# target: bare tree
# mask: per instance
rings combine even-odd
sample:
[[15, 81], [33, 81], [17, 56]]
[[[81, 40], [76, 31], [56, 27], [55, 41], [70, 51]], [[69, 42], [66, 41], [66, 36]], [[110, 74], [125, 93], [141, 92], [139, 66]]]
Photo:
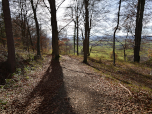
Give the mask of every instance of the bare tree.
[[12, 73], [15, 72], [16, 68], [15, 51], [14, 42], [12, 28], [11, 18], [9, 5], [9, 1], [7, 0], [2, 0], [3, 11], [4, 15], [4, 20], [6, 33], [7, 41], [8, 55], [8, 59], [7, 61], [9, 73], [10, 72]]
[[77, 1], [77, 12], [76, 10], [77, 14], [76, 17], [76, 21], [77, 25], [76, 23], [77, 29], [77, 55], [79, 55], [79, 47], [78, 49], [79, 43], [79, 22], [78, 9], [78, 0]]
[[113, 41], [113, 64], [115, 67], [115, 35], [117, 30], [119, 26], [120, 11], [121, 5], [121, 0], [119, 1], [119, 5], [118, 16], [117, 25], [114, 32]]
[[52, 55], [53, 59], [58, 59], [59, 57], [59, 53], [58, 38], [58, 33], [57, 24], [56, 13], [56, 9], [55, 0], [48, 0], [50, 5], [51, 11], [51, 19], [52, 33], [52, 51], [53, 49]]
[[84, 58], [83, 62], [86, 63], [87, 63], [87, 49], [88, 39], [89, 25], [89, 11], [88, 10], [89, 0], [85, 0], [85, 34], [84, 45], [83, 49], [84, 47]]
[[139, 56], [140, 48], [141, 40], [142, 26], [143, 14], [144, 10], [145, 0], [138, 0], [137, 12], [136, 21], [135, 35], [135, 39], [134, 54], [134, 62], [138, 62], [139, 64], [140, 60], [140, 54]]
[[37, 56], [40, 56], [41, 58], [40, 45], [40, 37], [39, 28], [39, 24], [37, 18], [37, 14], [36, 13], [37, 7], [39, 0], [37, 0], [36, 6], [34, 8], [34, 5], [33, 0], [30, 0], [32, 7], [32, 11], [33, 9], [35, 23], [37, 32]]
[[27, 30], [30, 40], [31, 46], [33, 50], [34, 53], [34, 47], [32, 39], [32, 34], [31, 36], [30, 28], [28, 20], [26, 22], [27, 26]]

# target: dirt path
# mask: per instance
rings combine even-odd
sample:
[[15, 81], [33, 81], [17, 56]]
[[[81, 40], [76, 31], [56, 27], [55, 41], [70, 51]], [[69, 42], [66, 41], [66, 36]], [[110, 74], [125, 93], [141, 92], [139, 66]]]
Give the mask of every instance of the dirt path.
[[33, 79], [26, 83], [30, 83], [29, 85], [25, 85], [22, 87], [28, 88], [23, 91], [15, 97], [3, 113], [24, 114], [108, 114], [121, 113], [125, 114], [134, 113], [144, 113], [144, 110], [142, 108], [136, 101], [130, 100], [130, 95], [127, 90], [104, 79], [104, 77], [94, 72], [92, 68], [80, 62], [75, 59], [73, 59], [68, 56], [62, 56], [60, 62], [56, 61], [52, 61], [48, 64], [44, 65], [42, 71], [32, 75]]
[[91, 68], [86, 65], [82, 63], [79, 63], [77, 60], [69, 58], [68, 56], [63, 56], [64, 62], [60, 62], [63, 69], [64, 78], [63, 79], [67, 94], [68, 98], [70, 98], [70, 103], [73, 108], [74, 112], [78, 114], [89, 114], [87, 113], [93, 114], [97, 114], [104, 113], [108, 114], [119, 113], [124, 113], [128, 114], [129, 113], [140, 112], [142, 110], [138, 105], [134, 105], [130, 102], [129, 97], [129, 92], [117, 85], [115, 85], [104, 79], [104, 77], [94, 72]]

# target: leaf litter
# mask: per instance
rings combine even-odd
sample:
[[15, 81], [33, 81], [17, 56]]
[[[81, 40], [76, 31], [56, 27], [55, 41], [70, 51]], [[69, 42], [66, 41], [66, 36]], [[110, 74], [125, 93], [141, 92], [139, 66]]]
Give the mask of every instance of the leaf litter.
[[132, 113], [152, 113], [152, 100], [145, 91], [141, 91], [137, 93], [132, 93], [132, 96], [126, 89], [120, 85], [114, 82], [103, 77], [100, 73], [94, 72], [94, 70], [89, 66], [80, 62], [78, 59], [72, 58], [68, 56], [62, 56], [59, 62], [51, 62], [51, 56], [47, 56], [45, 60], [42, 69], [38, 69], [34, 72], [28, 74], [29, 79], [23, 79], [15, 83], [16, 85], [7, 89], [1, 88], [0, 97], [4, 102], [2, 104], [0, 100], [0, 106], [4, 108], [0, 109], [2, 114], [11, 114], [9, 113], [18, 114], [26, 114], [24, 113], [33, 114], [81, 114], [88, 113], [93, 114], [108, 113], [112, 114], [113, 113], [121, 113], [125, 114]]

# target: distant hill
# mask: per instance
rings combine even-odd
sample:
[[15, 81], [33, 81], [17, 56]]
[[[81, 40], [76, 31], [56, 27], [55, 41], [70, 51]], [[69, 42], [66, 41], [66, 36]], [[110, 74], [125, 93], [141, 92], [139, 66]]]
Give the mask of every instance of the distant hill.
[[[111, 35], [107, 36], [92, 36], [91, 35], [90, 40], [107, 40], [105, 39], [112, 40], [113, 38], [113, 36]], [[116, 36], [116, 38], [120, 41], [126, 39], [126, 36]], [[152, 36], [142, 36], [142, 39], [146, 39], [145, 38], [148, 40], [152, 40]], [[66, 37], [71, 40], [73, 40], [73, 37], [71, 36]], [[135, 39], [131, 36], [128, 36], [127, 39]], [[82, 40], [82, 37], [79, 37], [80, 40]]]

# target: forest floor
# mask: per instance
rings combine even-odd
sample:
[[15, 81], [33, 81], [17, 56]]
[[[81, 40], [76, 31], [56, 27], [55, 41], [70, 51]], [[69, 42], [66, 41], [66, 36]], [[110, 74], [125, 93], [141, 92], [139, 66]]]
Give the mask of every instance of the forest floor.
[[[51, 55], [46, 55], [46, 56], [40, 66], [40, 67], [34, 70], [30, 69], [28, 73], [18, 80], [13, 77], [15, 82], [14, 81], [12, 86], [10, 81], [7, 86], [1, 86], [0, 91], [0, 110], [1, 114], [89, 114], [87, 113], [94, 114], [113, 114], [117, 113], [122, 114], [133, 114], [152, 113], [152, 96], [146, 91], [141, 90], [137, 92], [136, 91], [132, 91], [122, 83], [116, 82], [114, 80], [110, 79], [105, 76], [107, 70], [99, 69], [103, 72], [98, 72], [94, 70], [91, 60], [86, 64], [82, 63], [82, 59], [71, 56], [64, 55], [60, 57], [60, 61], [51, 61]], [[122, 74], [122, 71], [117, 71], [116, 70], [117, 74]], [[115, 72], [111, 72], [111, 75], [116, 75]]]

